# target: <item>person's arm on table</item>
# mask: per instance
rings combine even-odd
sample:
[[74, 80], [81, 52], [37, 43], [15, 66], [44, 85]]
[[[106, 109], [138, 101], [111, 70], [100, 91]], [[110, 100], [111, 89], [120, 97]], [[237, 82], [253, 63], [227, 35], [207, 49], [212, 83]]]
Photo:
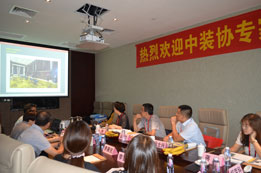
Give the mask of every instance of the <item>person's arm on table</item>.
[[261, 147], [257, 140], [256, 139], [256, 131], [253, 131], [250, 136], [250, 143], [252, 143], [254, 147], [256, 152], [261, 159]]
[[177, 121], [176, 116], [172, 116], [171, 118], [172, 130], [172, 134], [171, 132], [174, 141], [176, 142], [180, 142], [184, 141], [184, 138], [177, 132], [176, 125]]
[[53, 157], [57, 155], [58, 154], [62, 154], [64, 150], [64, 147], [62, 142], [60, 146], [57, 150], [51, 145], [50, 147], [43, 151], [45, 151], [45, 152]]
[[[230, 152], [238, 152], [239, 150], [242, 146], [236, 143], [230, 148]], [[225, 151], [225, 147], [222, 151], [223, 154]]]
[[142, 118], [141, 114], [137, 114], [134, 116], [133, 123], [134, 132], [138, 132], [140, 129], [137, 125], [136, 121], [138, 120], [136, 119]]
[[150, 130], [152, 131], [146, 132], [146, 134], [151, 136], [155, 136], [156, 132], [156, 129], [154, 129]]
[[47, 138], [50, 143], [57, 142], [61, 140], [61, 137], [57, 135], [52, 136], [54, 137], [48, 138]]

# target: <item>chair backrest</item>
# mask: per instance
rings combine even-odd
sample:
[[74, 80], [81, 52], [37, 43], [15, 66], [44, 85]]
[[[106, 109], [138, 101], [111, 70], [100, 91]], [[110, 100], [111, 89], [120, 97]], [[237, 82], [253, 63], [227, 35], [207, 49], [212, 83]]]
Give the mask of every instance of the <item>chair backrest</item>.
[[0, 172], [3, 173], [25, 173], [27, 168], [30, 164], [35, 158], [35, 153], [33, 148], [31, 145], [22, 143], [22, 142], [15, 140], [4, 134], [0, 134]]
[[110, 116], [111, 112], [112, 114], [113, 106], [113, 102], [102, 102], [102, 114], [108, 116], [106, 117]]
[[95, 100], [94, 104], [94, 108], [93, 113], [100, 114], [102, 113], [102, 106], [101, 102], [96, 102]]
[[198, 110], [199, 126], [203, 134], [214, 137], [223, 139], [223, 146], [227, 146], [229, 130], [229, 125], [228, 121], [227, 114], [226, 110], [222, 109], [210, 108], [202, 108]]
[[95, 172], [93, 171], [82, 168], [74, 166], [51, 159], [48, 158], [43, 156], [40, 156], [31, 163], [27, 170], [27, 173], [55, 173], [59, 172], [64, 173], [70, 173], [75, 172], [80, 173]]
[[132, 114], [135, 115], [141, 112], [142, 106], [142, 104], [134, 104], [133, 107]]
[[178, 107], [174, 106], [160, 106], [158, 110], [158, 114], [159, 118], [164, 125], [165, 129], [170, 130], [172, 129], [170, 118], [175, 115], [176, 115], [176, 113], [178, 109]]

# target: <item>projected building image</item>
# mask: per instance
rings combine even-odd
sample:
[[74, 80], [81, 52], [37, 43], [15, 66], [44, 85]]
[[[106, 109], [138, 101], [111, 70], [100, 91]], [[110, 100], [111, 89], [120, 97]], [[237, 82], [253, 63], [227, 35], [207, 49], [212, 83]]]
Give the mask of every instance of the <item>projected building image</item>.
[[16, 56], [10, 58], [10, 88], [57, 88], [58, 76], [58, 63], [57, 61], [53, 61], [35, 58], [21, 58]]

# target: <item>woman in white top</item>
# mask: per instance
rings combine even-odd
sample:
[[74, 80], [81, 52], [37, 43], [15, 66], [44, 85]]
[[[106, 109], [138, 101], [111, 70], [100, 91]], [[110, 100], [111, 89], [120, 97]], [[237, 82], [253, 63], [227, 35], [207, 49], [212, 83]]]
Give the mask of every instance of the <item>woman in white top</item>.
[[246, 115], [241, 119], [241, 131], [239, 134], [235, 143], [230, 149], [231, 152], [238, 152], [241, 147], [243, 147], [245, 155], [246, 154], [254, 157], [261, 158], [261, 118], [259, 115], [251, 113], [250, 113]]

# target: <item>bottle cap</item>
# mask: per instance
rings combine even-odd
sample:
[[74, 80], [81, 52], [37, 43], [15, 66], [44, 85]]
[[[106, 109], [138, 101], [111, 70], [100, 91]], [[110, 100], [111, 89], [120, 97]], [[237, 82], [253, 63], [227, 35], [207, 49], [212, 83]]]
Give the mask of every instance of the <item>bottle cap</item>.
[[214, 161], [218, 161], [220, 160], [216, 157], [215, 156]]

